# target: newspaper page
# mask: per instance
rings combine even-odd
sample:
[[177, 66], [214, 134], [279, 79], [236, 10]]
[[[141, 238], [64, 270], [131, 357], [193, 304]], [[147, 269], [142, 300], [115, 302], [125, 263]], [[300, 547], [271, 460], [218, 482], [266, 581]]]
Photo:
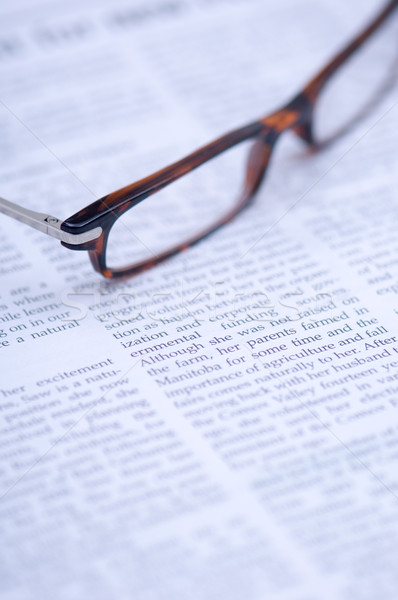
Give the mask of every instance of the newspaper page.
[[[398, 583], [398, 316], [397, 163], [398, 90], [392, 81], [371, 110], [339, 139], [315, 153], [289, 132], [281, 140], [255, 202], [231, 223], [189, 250], [130, 279], [107, 281], [92, 269], [86, 252], [73, 252], [41, 233], [0, 214], [0, 589], [3, 600], [53, 599], [228, 600], [346, 600], [396, 599]], [[65, 218], [102, 196], [147, 175], [234, 128], [259, 118], [288, 101], [381, 6], [379, 2], [290, 0], [278, 4], [253, 0], [153, 0], [145, 2], [16, 2], [0, 7], [2, 30], [0, 34], [1, 196], [24, 207]], [[378, 75], [381, 63], [370, 58], [365, 73]], [[164, 219], [159, 218], [151, 235], [161, 236]], [[347, 105], [359, 99], [348, 91]], [[220, 174], [227, 182], [232, 170]]]

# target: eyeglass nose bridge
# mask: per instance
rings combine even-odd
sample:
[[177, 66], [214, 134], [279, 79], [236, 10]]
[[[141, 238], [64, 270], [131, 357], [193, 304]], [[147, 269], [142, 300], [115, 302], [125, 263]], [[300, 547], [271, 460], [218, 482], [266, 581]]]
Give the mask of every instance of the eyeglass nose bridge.
[[313, 98], [304, 91], [298, 94], [289, 104], [287, 108], [294, 111], [298, 116], [297, 121], [291, 128], [294, 133], [308, 145], [312, 147], [316, 147], [316, 142], [314, 136], [313, 122], [314, 114], [314, 109], [317, 96]]
[[280, 135], [286, 131], [291, 130], [309, 145], [314, 146], [315, 142], [313, 132], [313, 122], [314, 106], [316, 98], [312, 99], [309, 94], [304, 91], [295, 96], [292, 100], [279, 110], [272, 114], [262, 119], [261, 122], [264, 126], [265, 130], [263, 136], [273, 137], [273, 144], [275, 144]]
[[261, 120], [264, 129], [257, 135], [249, 153], [246, 170], [245, 191], [246, 194], [254, 195], [262, 182], [269, 164], [273, 150], [280, 136], [286, 131], [291, 130], [310, 146], [315, 146], [313, 134], [313, 105], [308, 97], [304, 94], [299, 94], [289, 103], [286, 106]]

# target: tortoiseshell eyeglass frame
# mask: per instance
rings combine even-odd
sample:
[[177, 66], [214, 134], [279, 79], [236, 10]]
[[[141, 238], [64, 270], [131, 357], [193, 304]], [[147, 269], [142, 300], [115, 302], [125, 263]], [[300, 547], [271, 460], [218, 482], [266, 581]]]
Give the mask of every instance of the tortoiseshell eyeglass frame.
[[[64, 221], [51, 216], [27, 210], [0, 198], [0, 211], [59, 239], [65, 247], [75, 250], [87, 250], [95, 270], [108, 278], [128, 277], [150, 268], [195, 244], [229, 222], [251, 202], [266, 172], [274, 146], [283, 132], [291, 130], [314, 149], [321, 147], [313, 133], [313, 116], [317, 100], [324, 86], [341, 66], [358, 50], [387, 19], [398, 6], [398, 0], [391, 0], [366, 28], [341, 51], [287, 104], [271, 114], [226, 134], [182, 159], [147, 177], [100, 198]], [[245, 180], [242, 192], [233, 207], [223, 216], [205, 230], [160, 254], [122, 269], [108, 268], [106, 262], [106, 247], [110, 230], [119, 217], [139, 203], [166, 186], [232, 147], [249, 139], [255, 140], [248, 155]]]

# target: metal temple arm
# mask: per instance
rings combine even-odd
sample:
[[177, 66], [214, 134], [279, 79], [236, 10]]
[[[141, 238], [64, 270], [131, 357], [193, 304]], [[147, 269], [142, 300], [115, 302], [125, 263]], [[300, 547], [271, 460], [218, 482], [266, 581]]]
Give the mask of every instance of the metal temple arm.
[[5, 199], [0, 197], [0, 213], [4, 214], [28, 225], [42, 232], [63, 242], [73, 245], [81, 244], [98, 238], [102, 232], [102, 228], [98, 227], [80, 234], [76, 234], [65, 232], [61, 228], [63, 221], [53, 216], [26, 209]]

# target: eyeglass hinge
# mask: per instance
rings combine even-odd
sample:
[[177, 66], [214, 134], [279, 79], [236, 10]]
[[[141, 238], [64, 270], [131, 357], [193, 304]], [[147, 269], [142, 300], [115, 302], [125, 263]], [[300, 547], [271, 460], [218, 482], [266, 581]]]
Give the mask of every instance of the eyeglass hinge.
[[61, 228], [63, 221], [53, 216], [47, 214], [29, 210], [0, 197], [0, 213], [4, 214], [61, 241], [71, 245], [79, 245], [96, 239], [102, 234], [102, 228], [98, 227], [82, 233], [70, 233], [62, 230]]

